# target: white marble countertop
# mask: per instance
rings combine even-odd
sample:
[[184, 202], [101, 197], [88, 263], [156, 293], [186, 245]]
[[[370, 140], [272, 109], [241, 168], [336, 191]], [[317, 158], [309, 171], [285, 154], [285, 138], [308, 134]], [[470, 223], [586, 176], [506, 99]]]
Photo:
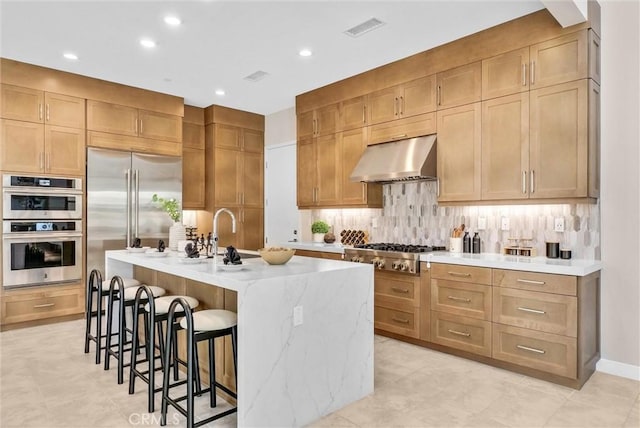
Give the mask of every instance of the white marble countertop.
[[279, 246], [298, 249], [312, 251], [318, 251], [325, 252], [336, 253], [343, 254], [345, 246], [340, 243], [334, 243], [330, 244], [304, 241], [299, 241], [297, 242], [287, 242], [275, 244], [269, 246]]
[[595, 260], [573, 259], [551, 259], [544, 257], [522, 257], [510, 256], [492, 253], [473, 254], [463, 253], [461, 254], [439, 251], [438, 252], [426, 253], [421, 254], [420, 259], [421, 261], [462, 265], [526, 271], [578, 276], [585, 276], [602, 269], [602, 262]]

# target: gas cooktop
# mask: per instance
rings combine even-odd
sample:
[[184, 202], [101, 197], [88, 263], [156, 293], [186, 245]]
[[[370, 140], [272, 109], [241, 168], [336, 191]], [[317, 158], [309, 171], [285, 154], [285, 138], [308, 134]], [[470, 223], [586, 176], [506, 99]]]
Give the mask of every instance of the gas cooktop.
[[354, 248], [363, 249], [367, 249], [379, 251], [399, 252], [406, 253], [418, 253], [435, 251], [444, 250], [444, 247], [435, 246], [417, 245], [408, 244], [388, 243], [369, 243], [367, 244], [359, 244], [354, 246]]
[[444, 250], [444, 247], [390, 243], [370, 243], [356, 245], [352, 248], [345, 248], [345, 259], [353, 262], [373, 264], [377, 270], [395, 271], [401, 273], [419, 275], [419, 259], [420, 253], [435, 251], [440, 250]]

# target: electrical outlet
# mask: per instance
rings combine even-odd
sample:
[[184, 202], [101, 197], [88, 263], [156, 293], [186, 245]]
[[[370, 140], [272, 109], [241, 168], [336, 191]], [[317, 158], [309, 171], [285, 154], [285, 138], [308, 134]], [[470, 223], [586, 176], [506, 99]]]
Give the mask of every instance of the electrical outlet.
[[510, 227], [510, 221], [508, 217], [502, 217], [501, 222], [501, 230], [504, 231], [509, 231]]
[[478, 230], [482, 231], [487, 229], [487, 221], [486, 217], [479, 217], [478, 220]]
[[564, 232], [565, 230], [565, 224], [563, 216], [558, 218], [555, 218], [554, 225], [554, 231], [557, 232]]
[[297, 306], [293, 308], [293, 324], [294, 326], [298, 326], [303, 324], [303, 307], [301, 306]]

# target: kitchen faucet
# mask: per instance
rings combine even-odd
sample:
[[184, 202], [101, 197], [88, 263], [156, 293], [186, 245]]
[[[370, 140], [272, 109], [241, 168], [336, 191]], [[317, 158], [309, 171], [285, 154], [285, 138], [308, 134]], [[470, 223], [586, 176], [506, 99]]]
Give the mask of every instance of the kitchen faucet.
[[232, 211], [226, 208], [219, 208], [216, 212], [213, 218], [213, 247], [214, 245], [213, 252], [214, 262], [218, 261], [217, 260], [218, 238], [218, 219], [220, 212], [224, 212], [228, 213], [231, 217], [232, 221], [232, 233], [236, 233], [236, 219]]

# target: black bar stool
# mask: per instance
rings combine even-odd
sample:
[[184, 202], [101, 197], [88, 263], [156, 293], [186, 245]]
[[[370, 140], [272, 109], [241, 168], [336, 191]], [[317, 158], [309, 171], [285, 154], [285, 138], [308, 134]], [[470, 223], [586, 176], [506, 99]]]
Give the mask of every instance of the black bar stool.
[[[102, 321], [104, 313], [103, 304], [103, 299], [108, 296], [110, 283], [109, 281], [103, 281], [101, 272], [97, 269], [93, 269], [90, 274], [85, 293], [86, 302], [85, 307], [86, 328], [85, 335], [85, 346], [84, 353], [89, 353], [90, 349], [90, 341], [96, 342], [96, 356], [95, 363], [100, 365], [102, 351], [104, 350], [103, 339], [107, 338], [103, 331]], [[140, 285], [139, 281], [132, 278], [122, 278], [125, 288]], [[92, 321], [95, 316], [96, 322], [96, 332], [94, 336], [91, 332]], [[96, 301], [96, 311], [93, 310], [94, 293]]]
[[[169, 371], [165, 370], [163, 374], [163, 387], [160, 425], [165, 427], [167, 410], [169, 404], [186, 417], [188, 428], [195, 428], [238, 411], [236, 407], [194, 423], [194, 391], [193, 383], [195, 375], [194, 371], [197, 370], [195, 350], [198, 342], [207, 340], [209, 347], [209, 387], [201, 390], [202, 393], [209, 392], [210, 400], [210, 407], [216, 407], [216, 388], [220, 388], [232, 397], [237, 399], [237, 394], [215, 380], [215, 353], [214, 338], [231, 335], [233, 352], [234, 370], [237, 384], [237, 313], [225, 310], [207, 310], [191, 313], [188, 309], [189, 305], [184, 299], [178, 298], [171, 303], [168, 313], [168, 325], [166, 337], [166, 349], [164, 367], [169, 367], [171, 344], [174, 336], [171, 330], [175, 329], [176, 312], [184, 311], [185, 315], [179, 324], [186, 331], [187, 339], [187, 395], [182, 397], [174, 398], [169, 397], [170, 381]], [[178, 403], [186, 399], [188, 408], [184, 408]]]
[[[126, 345], [131, 345], [132, 341], [128, 339], [127, 334], [133, 331], [127, 327], [125, 312], [126, 307], [133, 307], [137, 291], [140, 286], [125, 288], [122, 278], [118, 276], [114, 276], [110, 283], [107, 308], [107, 329], [105, 349], [105, 355], [104, 370], [109, 370], [110, 357], [116, 358], [118, 366], [118, 384], [124, 383], [124, 367], [131, 365], [125, 363], [124, 356], [124, 352], [130, 352], [132, 348], [125, 348]], [[118, 333], [112, 333], [113, 325], [113, 309], [116, 302], [119, 304], [118, 317]], [[163, 296], [166, 292], [164, 289], [156, 286], [147, 286], [153, 296]], [[116, 344], [112, 344], [111, 339], [116, 334], [118, 338]], [[146, 304], [148, 299], [144, 298], [142, 303]]]
[[[131, 357], [129, 383], [129, 394], [135, 394], [135, 380], [137, 376], [148, 385], [148, 413], [154, 412], [155, 403], [154, 394], [162, 391], [162, 388], [155, 388], [155, 359], [159, 357], [155, 355], [155, 331], [157, 328], [158, 338], [158, 347], [160, 351], [161, 369], [163, 368], [165, 350], [162, 323], [167, 321], [169, 305], [176, 298], [183, 298], [192, 310], [199, 305], [199, 301], [189, 296], [168, 296], [153, 298], [152, 292], [148, 286], [141, 286], [137, 291], [133, 307], [134, 314], [133, 329], [133, 338]], [[138, 360], [136, 356], [140, 348], [139, 332], [140, 326], [139, 320], [140, 310], [147, 315], [145, 323], [145, 356], [144, 360]], [[177, 365], [180, 361], [177, 357], [177, 341], [174, 336], [174, 379], [178, 381]], [[148, 367], [147, 371], [140, 371], [136, 364], [148, 361]], [[199, 391], [199, 375], [195, 380], [197, 387]], [[187, 380], [171, 385], [176, 386], [184, 384]], [[176, 316], [184, 316], [184, 313], [176, 313]], [[143, 301], [147, 301], [146, 305], [142, 305]]]

